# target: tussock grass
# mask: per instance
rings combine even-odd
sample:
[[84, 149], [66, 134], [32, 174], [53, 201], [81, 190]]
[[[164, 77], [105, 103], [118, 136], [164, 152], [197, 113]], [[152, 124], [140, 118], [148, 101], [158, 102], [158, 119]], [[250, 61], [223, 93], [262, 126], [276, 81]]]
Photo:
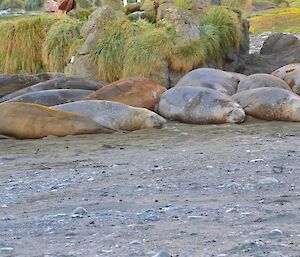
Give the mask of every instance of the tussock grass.
[[283, 8], [285, 9], [280, 9], [269, 11], [261, 12], [260, 15], [256, 16], [250, 18], [250, 32], [255, 33], [261, 33], [266, 31], [277, 32], [283, 32], [300, 33], [300, 8]]
[[163, 60], [167, 59], [171, 56], [172, 52], [173, 43], [170, 36], [164, 27], [158, 27], [149, 24], [146, 26], [145, 25], [140, 27], [140, 32], [136, 36], [129, 38], [126, 44], [125, 55], [124, 67], [122, 77], [139, 76], [145, 76], [150, 75], [151, 71], [157, 70], [160, 66]]
[[43, 44], [43, 51], [42, 58], [44, 66], [50, 71], [58, 71], [63, 72], [63, 71], [69, 60], [70, 54], [69, 56], [70, 49], [74, 41], [78, 39], [80, 35], [80, 30], [82, 23], [77, 20], [75, 20], [68, 18], [61, 18], [63, 19], [52, 25]]
[[56, 22], [56, 18], [50, 15], [42, 15], [25, 18], [20, 18], [5, 22], [1, 22], [0, 27], [0, 64], [1, 72], [6, 73], [16, 73], [20, 72], [29, 73], [35, 73], [43, 71], [43, 66], [41, 57], [42, 53], [41, 49], [49, 28], [52, 24]]
[[241, 25], [241, 21], [240, 21], [237, 13], [228, 9], [224, 7], [210, 7], [207, 11], [202, 18], [201, 23], [201, 30], [203, 37], [202, 42], [205, 46], [206, 56], [206, 60], [214, 60], [219, 62], [223, 59], [230, 49], [238, 49], [242, 38]]

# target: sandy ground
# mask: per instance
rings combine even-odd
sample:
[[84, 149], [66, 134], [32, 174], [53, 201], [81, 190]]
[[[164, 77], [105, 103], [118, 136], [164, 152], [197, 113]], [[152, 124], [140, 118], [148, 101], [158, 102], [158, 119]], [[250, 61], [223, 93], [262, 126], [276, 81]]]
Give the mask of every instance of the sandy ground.
[[[163, 250], [173, 256], [206, 257], [219, 256], [300, 257], [300, 123], [266, 122], [253, 120], [241, 125], [217, 125], [201, 126], [170, 123], [162, 130], [145, 130], [124, 134], [72, 136], [61, 138], [51, 137], [39, 140], [19, 140], [5, 139], [0, 141], [0, 256], [127, 256], [151, 256]], [[83, 210], [73, 211], [81, 206]]]

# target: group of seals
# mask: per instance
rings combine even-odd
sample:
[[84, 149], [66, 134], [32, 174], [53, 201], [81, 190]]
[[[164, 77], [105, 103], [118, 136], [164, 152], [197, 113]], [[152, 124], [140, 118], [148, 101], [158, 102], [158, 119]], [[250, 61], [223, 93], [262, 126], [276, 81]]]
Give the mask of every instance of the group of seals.
[[[49, 135], [55, 135], [59, 136], [89, 133], [106, 133], [118, 131], [131, 131], [139, 129], [163, 127], [167, 119], [188, 123], [201, 124], [242, 123], [248, 115], [261, 119], [267, 120], [300, 121], [300, 96], [294, 93], [300, 88], [299, 78], [300, 64], [294, 64], [279, 69], [272, 74], [254, 74], [250, 76], [208, 68], [199, 68], [188, 73], [179, 80], [175, 87], [168, 90], [158, 84], [153, 80], [139, 77], [122, 79], [106, 85], [100, 82], [89, 82], [75, 78], [57, 78], [26, 87], [4, 96], [0, 99], [0, 112], [1, 118], [0, 135], [11, 136], [18, 138], [37, 138]], [[38, 103], [39, 105], [29, 103]]]

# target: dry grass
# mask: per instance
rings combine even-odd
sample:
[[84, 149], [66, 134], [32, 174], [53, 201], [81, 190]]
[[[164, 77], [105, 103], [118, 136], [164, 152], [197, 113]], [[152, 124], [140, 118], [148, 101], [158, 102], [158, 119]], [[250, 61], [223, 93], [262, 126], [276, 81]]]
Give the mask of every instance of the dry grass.
[[281, 9], [270, 11], [262, 12], [260, 15], [250, 18], [250, 32], [255, 33], [261, 33], [266, 31], [277, 32], [283, 32], [300, 33], [300, 8], [284, 8], [286, 9]]

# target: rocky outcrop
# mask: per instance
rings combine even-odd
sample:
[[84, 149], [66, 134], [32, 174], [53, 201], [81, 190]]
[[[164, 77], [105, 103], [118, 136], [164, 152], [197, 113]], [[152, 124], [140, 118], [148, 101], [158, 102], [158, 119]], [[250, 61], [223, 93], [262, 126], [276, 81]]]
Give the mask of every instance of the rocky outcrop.
[[296, 36], [282, 33], [273, 33], [266, 39], [261, 49], [260, 53], [256, 53], [247, 56], [243, 56], [245, 63], [245, 68], [242, 72], [246, 74], [263, 73], [270, 73], [282, 66], [292, 63], [300, 63], [300, 40]]

